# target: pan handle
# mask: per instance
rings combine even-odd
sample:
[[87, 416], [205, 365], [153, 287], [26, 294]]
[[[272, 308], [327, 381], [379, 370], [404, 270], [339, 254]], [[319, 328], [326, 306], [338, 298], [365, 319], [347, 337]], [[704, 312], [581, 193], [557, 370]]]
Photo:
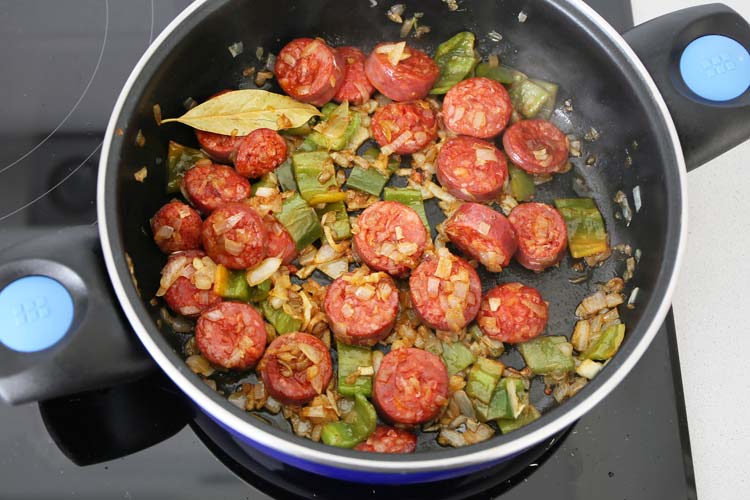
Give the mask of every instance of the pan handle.
[[649, 71], [664, 98], [674, 120], [681, 141], [688, 171], [698, 167], [750, 138], [750, 55], [747, 50], [750, 45], [750, 24], [736, 12], [723, 4], [710, 4], [681, 10], [650, 20], [622, 34]]
[[77, 226], [56, 230], [47, 229], [29, 230], [23, 234], [25, 241], [0, 250], [0, 399], [12, 404], [44, 400], [110, 386], [141, 377], [154, 370], [156, 366], [130, 330], [107, 278], [96, 226]]

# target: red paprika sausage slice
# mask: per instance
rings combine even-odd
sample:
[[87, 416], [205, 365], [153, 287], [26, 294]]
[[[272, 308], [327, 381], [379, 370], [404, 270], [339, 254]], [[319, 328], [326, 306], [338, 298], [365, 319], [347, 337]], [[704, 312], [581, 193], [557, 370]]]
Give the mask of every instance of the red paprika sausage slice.
[[273, 217], [269, 217], [265, 220], [268, 238], [266, 257], [277, 257], [281, 258], [284, 264], [290, 264], [297, 256], [296, 244], [289, 233], [284, 226]]
[[363, 211], [357, 219], [357, 225], [358, 231], [353, 240], [356, 252], [369, 268], [379, 271], [383, 271], [398, 277], [404, 276], [417, 265], [424, 251], [427, 240], [427, 234], [419, 216], [413, 209], [397, 202], [382, 201], [375, 203]]
[[341, 47], [334, 50], [344, 59], [345, 69], [343, 83], [333, 98], [335, 101], [340, 103], [346, 101], [354, 105], [359, 105], [367, 101], [373, 93], [374, 88], [366, 76], [364, 66], [366, 57], [362, 51], [354, 47]]
[[287, 44], [280, 52], [277, 57], [274, 73], [279, 84], [286, 94], [299, 101], [321, 106], [331, 100], [343, 83], [345, 66], [342, 56], [338, 54], [321, 39], [303, 38], [298, 38]]
[[433, 86], [440, 74], [440, 70], [436, 63], [425, 53], [417, 49], [408, 46], [403, 42], [387, 42], [377, 45], [367, 59], [365, 65], [365, 72], [372, 85], [385, 96], [395, 101], [408, 101], [425, 97]]
[[382, 272], [368, 273], [361, 268], [352, 273], [347, 273], [334, 280], [327, 290], [324, 302], [324, 309], [329, 321], [329, 325], [337, 339], [345, 344], [371, 346], [386, 337], [391, 331], [395, 323], [399, 307], [398, 291], [391, 277]]
[[373, 400], [382, 417], [394, 423], [415, 424], [426, 422], [436, 417], [448, 402], [448, 375], [445, 365], [440, 358], [426, 351], [415, 348], [401, 348], [390, 352], [384, 357], [374, 379]]
[[476, 316], [481, 299], [481, 282], [477, 273], [465, 260], [450, 253], [446, 248], [439, 250], [437, 255], [428, 256], [412, 273], [409, 282], [411, 303], [422, 322], [432, 328], [445, 331], [458, 331], [465, 327]]
[[169, 254], [177, 251], [200, 249], [200, 233], [202, 221], [199, 214], [194, 209], [179, 201], [174, 200], [161, 207], [150, 221], [153, 236], [155, 242], [162, 252]]
[[216, 210], [204, 221], [202, 228], [202, 243], [208, 255], [216, 262], [222, 264], [228, 268], [237, 270], [255, 267], [266, 257], [267, 241], [267, 231], [259, 214], [251, 207], [241, 203], [227, 204]]
[[480, 77], [474, 77], [462, 81], [455, 85], [446, 93], [443, 103], [443, 119], [446, 127], [457, 134], [466, 135], [482, 138], [489, 138], [498, 135], [508, 123], [512, 112], [512, 106], [509, 94], [503, 85], [491, 79]]
[[470, 201], [489, 201], [494, 199], [499, 195], [508, 176], [507, 163], [504, 156], [493, 144], [476, 138], [465, 136], [459, 136], [450, 139], [443, 143], [437, 158], [437, 177], [442, 186], [451, 194], [460, 199]]
[[262, 127], [253, 131], [242, 139], [234, 157], [234, 165], [236, 170], [240, 175], [253, 179], [259, 178], [279, 166], [287, 158], [287, 146], [285, 141], [276, 131]]
[[209, 213], [226, 203], [239, 201], [248, 198], [251, 193], [251, 187], [249, 181], [240, 175], [232, 168], [224, 165], [214, 164], [207, 162], [200, 162], [194, 167], [187, 171], [183, 179], [183, 192], [190, 203], [203, 213]]
[[567, 164], [569, 156], [569, 142], [567, 136], [554, 125], [548, 121], [542, 120], [522, 120], [509, 127], [503, 136], [503, 146], [506, 153], [514, 164], [526, 171], [533, 174], [548, 174], [558, 172]]
[[371, 123], [372, 134], [381, 147], [384, 154], [409, 154], [419, 151], [437, 137], [437, 117], [426, 101], [413, 101], [401, 103], [391, 103], [377, 109], [373, 116]]
[[[230, 163], [233, 155], [239, 146], [243, 136], [229, 136], [196, 129], [195, 131], [196, 137], [199, 142], [202, 149], [215, 161], [221, 163]], [[232, 91], [229, 89], [225, 89], [209, 97], [210, 99]]]
[[253, 367], [261, 358], [265, 349], [267, 335], [263, 318], [253, 307], [247, 304], [234, 302], [223, 302], [203, 312], [196, 323], [195, 338], [197, 346], [205, 358], [212, 363], [229, 369], [246, 370]]
[[545, 328], [548, 318], [548, 306], [537, 290], [519, 283], [506, 283], [489, 291], [483, 299], [477, 319], [477, 324], [485, 334], [497, 340], [510, 343], [520, 343], [538, 336]]
[[518, 244], [518, 248], [515, 255], [516, 260], [525, 268], [535, 271], [541, 271], [558, 263], [564, 256], [567, 245], [567, 229], [563, 217], [554, 207], [543, 203], [530, 202], [518, 205], [511, 212], [508, 218], [516, 233]]
[[502, 214], [484, 205], [473, 203], [464, 203], [447, 221], [445, 227], [446, 234], [452, 243], [466, 254], [476, 259], [491, 272], [501, 272], [503, 268], [508, 266], [513, 255], [517, 248], [517, 241], [514, 229], [506, 217]]
[[408, 431], [383, 425], [378, 425], [375, 431], [370, 435], [366, 441], [357, 445], [354, 449], [360, 451], [380, 453], [411, 453], [415, 451], [417, 443], [417, 439], [416, 435]]
[[327, 347], [318, 338], [306, 333], [296, 332], [276, 337], [268, 347], [258, 367], [267, 391], [274, 398], [283, 404], [302, 405], [312, 400], [315, 396], [324, 392], [329, 383], [332, 376], [332, 361]]
[[169, 258], [161, 273], [160, 289], [157, 296], [164, 292], [164, 300], [172, 311], [187, 317], [196, 317], [204, 310], [220, 302], [222, 298], [213, 292], [213, 277], [215, 270], [215, 264], [203, 251], [197, 250], [173, 253]]

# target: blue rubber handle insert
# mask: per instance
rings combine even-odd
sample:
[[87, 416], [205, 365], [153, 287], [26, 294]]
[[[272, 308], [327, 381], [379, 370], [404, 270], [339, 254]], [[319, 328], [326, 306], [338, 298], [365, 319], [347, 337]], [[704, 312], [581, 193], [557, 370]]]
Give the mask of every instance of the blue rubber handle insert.
[[0, 343], [13, 350], [27, 353], [41, 351], [54, 345], [62, 339], [69, 330], [74, 318], [74, 305], [72, 297], [66, 288], [57, 281], [46, 276], [26, 276], [12, 282], [0, 291]]
[[737, 98], [746, 92], [750, 86], [750, 54], [741, 44], [729, 37], [718, 35], [707, 35], [696, 39], [689, 44], [682, 53], [680, 60], [680, 70], [682, 77], [686, 84], [694, 93], [703, 98], [713, 101], [727, 101]]

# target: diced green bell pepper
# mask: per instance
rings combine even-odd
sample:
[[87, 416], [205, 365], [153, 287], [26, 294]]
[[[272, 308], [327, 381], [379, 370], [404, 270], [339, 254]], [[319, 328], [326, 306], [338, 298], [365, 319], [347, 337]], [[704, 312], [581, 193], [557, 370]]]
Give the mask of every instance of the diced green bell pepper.
[[551, 375], [568, 373], [575, 370], [575, 365], [572, 353], [573, 347], [564, 336], [546, 336], [544, 337], [538, 337], [518, 345], [518, 349], [522, 355], [527, 365], [535, 375]]
[[528, 404], [516, 419], [507, 419], [501, 418], [496, 421], [503, 435], [512, 431], [520, 428], [536, 420], [541, 417], [540, 413], [533, 405]]
[[484, 344], [483, 348], [489, 349], [488, 356], [495, 358], [501, 356], [504, 352], [504, 346], [502, 342], [493, 340], [492, 342], [487, 342], [482, 340], [484, 334], [476, 323], [474, 323], [469, 327], [468, 332], [472, 339], [476, 341], [480, 341]]
[[187, 147], [170, 140], [168, 148], [167, 169], [167, 182], [166, 191], [169, 195], [180, 191], [180, 186], [182, 179], [187, 171], [193, 167], [197, 161], [208, 159], [208, 156], [201, 151], [197, 149]]
[[570, 198], [568, 199], [558, 199], [554, 201], [556, 207], [563, 217], [566, 223], [568, 236], [568, 244], [572, 257], [579, 258], [599, 254], [608, 250], [608, 239], [602, 216], [592, 198]]
[[324, 234], [321, 225], [315, 211], [299, 194], [295, 194], [283, 201], [282, 211], [276, 215], [277, 220], [286, 228], [295, 242], [297, 250], [300, 251], [319, 239]]
[[440, 77], [430, 92], [432, 94], [444, 94], [452, 87], [468, 76], [478, 61], [474, 48], [475, 38], [474, 34], [470, 32], [460, 32], [437, 47], [434, 58], [440, 70]]
[[521, 72], [507, 66], [502, 65], [492, 66], [487, 63], [479, 63], [475, 69], [475, 75], [479, 77], [484, 77], [495, 80], [504, 84], [512, 84], [527, 79], [527, 76]]
[[365, 347], [353, 346], [347, 345], [337, 341], [336, 344], [338, 360], [338, 389], [339, 393], [345, 396], [353, 396], [357, 394], [369, 397], [372, 392], [372, 376], [364, 375], [360, 375], [355, 378], [353, 382], [349, 381], [350, 377], [357, 372], [360, 367], [365, 368], [372, 367], [372, 353], [370, 349]]
[[299, 331], [302, 325], [302, 320], [291, 316], [281, 309], [274, 309], [270, 302], [266, 300], [260, 306], [265, 319], [272, 325], [279, 335]]
[[549, 95], [549, 97], [542, 105], [536, 116], [539, 119], [549, 119], [554, 111], [556, 105], [557, 95], [559, 88], [557, 84], [541, 80], [532, 80], [532, 81], [546, 90]]
[[289, 156], [282, 164], [277, 167], [275, 171], [280, 187], [283, 191], [297, 191], [297, 186], [292, 167], [292, 161]]
[[625, 325], [621, 323], [613, 325], [604, 330], [588, 349], [581, 355], [582, 358], [600, 361], [605, 361], [613, 357], [618, 350], [624, 338], [625, 330]]
[[466, 392], [469, 396], [486, 404], [490, 402], [492, 395], [505, 367], [501, 362], [487, 358], [479, 357], [470, 370], [466, 386]]
[[309, 135], [312, 131], [314, 125], [318, 122], [318, 117], [314, 116], [306, 123], [297, 127], [285, 129], [278, 131], [283, 135], [296, 136], [300, 137]]
[[363, 168], [359, 166], [354, 166], [347, 180], [347, 188], [356, 189], [375, 196], [379, 196], [384, 187], [388, 181], [390, 176], [387, 176], [375, 168]]
[[333, 211], [336, 213], [336, 219], [331, 227], [334, 239], [337, 241], [351, 237], [351, 227], [348, 213], [347, 213], [345, 205], [343, 201], [339, 201], [326, 204], [324, 208], [315, 210], [319, 217], [322, 217], [326, 213]]
[[[350, 111], [347, 100], [345, 102], [337, 106], [327, 115], [325, 120], [314, 127], [314, 131], [307, 137], [318, 146], [324, 149], [337, 151], [345, 148], [353, 135], [361, 126], [361, 113]], [[323, 109], [324, 116], [326, 112], [326, 105]]]
[[329, 102], [325, 104], [324, 104], [321, 110], [324, 119], [329, 119], [333, 113], [339, 106], [339, 105], [333, 102]]
[[535, 186], [532, 177], [523, 170], [513, 164], [509, 164], [509, 169], [511, 189], [514, 198], [518, 201], [527, 201], [533, 198], [535, 190]]
[[484, 422], [501, 418], [508, 418], [512, 419], [528, 401], [528, 397], [525, 390], [523, 380], [517, 378], [507, 377], [501, 379], [496, 386], [489, 404], [485, 404], [478, 401], [474, 402], [475, 409], [480, 421]]
[[247, 283], [244, 271], [234, 270], [230, 270], [219, 263], [215, 273], [213, 291], [222, 298], [229, 300], [234, 300], [248, 302], [258, 302], [266, 299], [271, 288], [271, 281], [267, 280], [255, 286], [251, 286]]
[[554, 101], [557, 91], [555, 86], [553, 96], [547, 89], [554, 85], [546, 82], [542, 86], [538, 80], [525, 79], [513, 83], [509, 90], [510, 97], [514, 108], [527, 119], [535, 118], [549, 101], [553, 101], [552, 106], [554, 108]]
[[375, 431], [377, 420], [377, 415], [374, 407], [361, 393], [355, 396], [355, 401], [353, 410], [345, 416], [343, 421], [326, 423], [323, 427], [321, 435], [321, 440], [327, 445], [345, 448], [352, 448], [369, 437]]
[[342, 192], [336, 182], [334, 165], [328, 153], [323, 151], [296, 153], [292, 155], [292, 165], [300, 196], [311, 205], [343, 201], [346, 197], [346, 193]]
[[425, 211], [424, 204], [421, 192], [417, 189], [407, 188], [394, 188], [388, 187], [384, 189], [384, 200], [389, 201], [395, 201], [406, 205], [416, 211], [425, 226], [425, 227], [429, 235], [431, 230], [429, 222]]
[[463, 344], [459, 342], [442, 342], [442, 352], [441, 356], [447, 368], [448, 375], [451, 376], [468, 367], [475, 363], [477, 359], [475, 355]]

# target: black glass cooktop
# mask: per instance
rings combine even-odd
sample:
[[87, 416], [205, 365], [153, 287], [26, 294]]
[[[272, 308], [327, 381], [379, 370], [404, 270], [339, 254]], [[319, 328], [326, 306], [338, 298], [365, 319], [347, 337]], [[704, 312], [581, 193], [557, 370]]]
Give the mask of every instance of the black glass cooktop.
[[[0, 499], [124, 499], [353, 498], [389, 498], [616, 499], [691, 499], [696, 497], [673, 323], [671, 313], [647, 353], [620, 387], [553, 444], [529, 451], [525, 459], [459, 480], [409, 488], [369, 487], [332, 481], [301, 472], [264, 458], [237, 460], [233, 442], [200, 417], [172, 385], [159, 374], [130, 385], [48, 402], [14, 407], [0, 405]], [[95, 178], [102, 137], [114, 100], [134, 63], [157, 33], [189, 2], [185, 0], [0, 0], [0, 117], [0, 218], [0, 247], [33, 227], [96, 224]], [[629, 0], [591, 1], [620, 30], [632, 24]]]

